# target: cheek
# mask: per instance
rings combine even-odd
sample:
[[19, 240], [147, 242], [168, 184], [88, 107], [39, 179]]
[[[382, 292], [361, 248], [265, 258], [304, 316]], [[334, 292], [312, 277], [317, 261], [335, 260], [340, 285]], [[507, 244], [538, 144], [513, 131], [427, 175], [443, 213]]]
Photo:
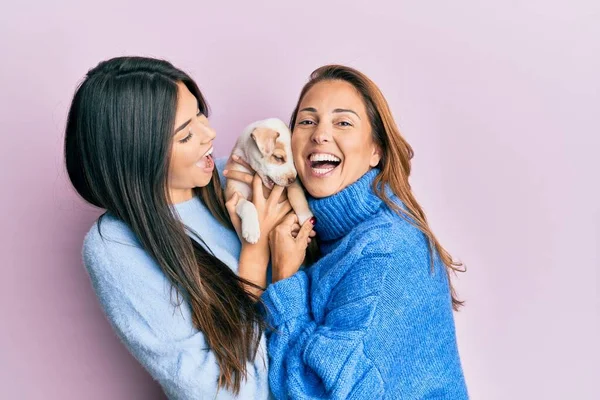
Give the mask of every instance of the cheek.
[[300, 143], [299, 142], [299, 138], [298, 134], [292, 134], [291, 141], [291, 149], [293, 154], [295, 154], [298, 152]]
[[196, 146], [188, 145], [190, 146], [183, 146], [178, 150], [176, 155], [177, 159], [177, 164], [180, 168], [184, 168], [189, 167], [198, 161], [198, 154]]
[[179, 159], [178, 155], [176, 151], [172, 151], [172, 152], [170, 156], [169, 167], [168, 176], [169, 184], [171, 184], [175, 181], [177, 181], [177, 177], [179, 174], [180, 167], [179, 166]]
[[301, 161], [303, 150], [304, 145], [303, 142], [297, 134], [292, 136], [291, 144], [291, 148], [294, 162], [297, 166], [300, 161]]
[[169, 167], [169, 175], [172, 181], [180, 181], [186, 174], [186, 170], [188, 170], [191, 164], [190, 160], [191, 158], [188, 149], [182, 148], [181, 147], [174, 149], [171, 153], [171, 157]]
[[178, 170], [182, 162], [182, 158], [184, 158], [181, 150], [179, 149], [175, 150], [175, 149], [171, 152], [170, 167], [171, 167], [173, 171]]
[[369, 166], [372, 150], [372, 140], [363, 138], [347, 138], [340, 140], [337, 143], [344, 157], [346, 165], [361, 170]]

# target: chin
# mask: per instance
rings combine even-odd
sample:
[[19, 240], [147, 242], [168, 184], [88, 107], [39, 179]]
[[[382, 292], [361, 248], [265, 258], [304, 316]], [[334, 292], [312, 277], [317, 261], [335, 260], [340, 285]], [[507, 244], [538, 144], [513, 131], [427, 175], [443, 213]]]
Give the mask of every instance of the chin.
[[207, 176], [209, 177], [205, 177], [198, 180], [198, 185], [197, 183], [196, 187], [204, 187], [210, 184], [211, 180], [212, 180], [212, 176]]
[[335, 189], [336, 185], [321, 181], [322, 182], [313, 182], [303, 185], [308, 192], [313, 198], [323, 198], [328, 197], [336, 193]]

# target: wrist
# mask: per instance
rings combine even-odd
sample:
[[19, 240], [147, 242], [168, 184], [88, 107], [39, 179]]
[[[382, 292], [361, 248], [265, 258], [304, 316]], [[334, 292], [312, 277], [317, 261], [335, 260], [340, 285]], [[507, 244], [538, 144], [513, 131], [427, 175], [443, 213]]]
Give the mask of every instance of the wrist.
[[269, 245], [268, 238], [264, 238], [261, 236], [257, 243], [250, 243], [243, 239], [241, 240], [242, 244], [241, 249], [242, 247], [242, 251], [253, 252], [265, 252], [269, 253]]
[[273, 283], [283, 280], [284, 280], [292, 276], [298, 269], [299, 268], [294, 268], [294, 269], [283, 267], [278, 267], [273, 261], [272, 268], [272, 279]]
[[[238, 275], [248, 281], [256, 285], [261, 288], [265, 288], [267, 284], [266, 274], [270, 255], [269, 252], [268, 244], [266, 245], [260, 241], [254, 244], [251, 244], [244, 241], [243, 240], [238, 267]], [[244, 285], [245, 289], [256, 298], [260, 297], [262, 290], [250, 285]]]
[[251, 244], [242, 239], [242, 246], [240, 256], [240, 262], [245, 261], [252, 261], [253, 264], [262, 266], [266, 269], [270, 256], [270, 251], [268, 243], [268, 240], [262, 240], [262, 237], [257, 243]]

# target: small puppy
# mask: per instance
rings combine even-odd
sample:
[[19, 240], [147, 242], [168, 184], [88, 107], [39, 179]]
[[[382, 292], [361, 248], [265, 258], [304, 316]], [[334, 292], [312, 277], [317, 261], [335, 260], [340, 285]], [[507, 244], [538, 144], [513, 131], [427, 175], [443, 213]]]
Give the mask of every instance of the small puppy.
[[[299, 220], [300, 225], [313, 216], [310, 210], [304, 193], [297, 179], [297, 173], [293, 163], [291, 148], [291, 132], [283, 121], [276, 118], [271, 118], [252, 123], [246, 127], [233, 148], [232, 155], [236, 155], [249, 164], [260, 177], [264, 185], [272, 189], [276, 185], [287, 187], [287, 195], [291, 205]], [[243, 197], [237, 202], [236, 211], [242, 222], [242, 236], [248, 243], [257, 243], [260, 237], [260, 229], [256, 207], [250, 200], [252, 195], [252, 187], [242, 182], [227, 178], [225, 193], [226, 199], [231, 199], [235, 192], [239, 192]], [[225, 168], [252, 173], [248, 169], [230, 160]]]

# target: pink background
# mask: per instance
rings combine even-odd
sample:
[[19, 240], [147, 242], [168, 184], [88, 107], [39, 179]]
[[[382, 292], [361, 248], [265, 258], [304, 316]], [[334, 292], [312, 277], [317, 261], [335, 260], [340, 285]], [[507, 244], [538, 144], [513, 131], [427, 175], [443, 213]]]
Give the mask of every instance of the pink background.
[[227, 154], [241, 129], [253, 120], [274, 115], [287, 120], [303, 83], [314, 68], [329, 62], [347, 63], [364, 71], [382, 88], [406, 137], [416, 150], [412, 185], [442, 243], [470, 267], [456, 283], [468, 306], [456, 316], [459, 346], [472, 399], [600, 399], [598, 357], [599, 210], [598, 165], [600, 102], [600, 3], [596, 1], [502, 1], [492, 0], [387, 2], [332, 1], [174, 2], [113, 0], [100, 2], [9, 2], [0, 10], [0, 116], [2, 131], [0, 181], [2, 185], [0, 305], [0, 399], [163, 399], [159, 388], [118, 341], [103, 315], [81, 263], [82, 237], [99, 213], [83, 204], [69, 187], [63, 167], [62, 148], [66, 111], [77, 83], [92, 66], [109, 57], [132, 54], [164, 57], [193, 75], [213, 107], [212, 121], [218, 132], [217, 155]]

